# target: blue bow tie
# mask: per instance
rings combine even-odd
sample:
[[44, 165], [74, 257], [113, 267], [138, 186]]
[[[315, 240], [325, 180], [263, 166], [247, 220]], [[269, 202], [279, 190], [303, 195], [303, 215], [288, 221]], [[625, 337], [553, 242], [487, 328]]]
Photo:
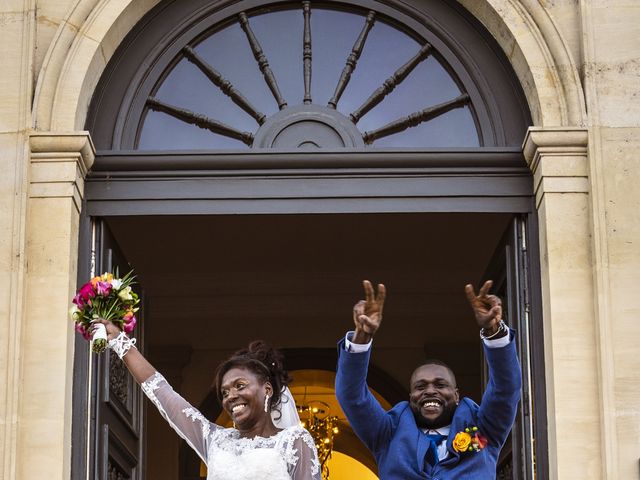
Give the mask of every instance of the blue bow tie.
[[432, 466], [436, 465], [439, 460], [438, 452], [437, 448], [440, 443], [448, 437], [440, 434], [426, 434], [427, 438], [431, 441], [429, 447], [427, 451], [426, 458], [427, 462]]

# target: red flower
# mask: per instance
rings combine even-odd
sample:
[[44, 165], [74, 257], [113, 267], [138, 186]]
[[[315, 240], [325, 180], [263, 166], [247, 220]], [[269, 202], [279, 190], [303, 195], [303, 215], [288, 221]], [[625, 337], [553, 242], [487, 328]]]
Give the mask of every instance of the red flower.
[[79, 291], [79, 294], [84, 302], [87, 302], [90, 298], [95, 297], [96, 293], [91, 283], [87, 283], [81, 287]]
[[484, 437], [478, 433], [477, 432], [474, 436], [473, 443], [475, 443], [476, 444], [478, 449], [482, 449], [486, 447], [488, 443], [488, 438]]

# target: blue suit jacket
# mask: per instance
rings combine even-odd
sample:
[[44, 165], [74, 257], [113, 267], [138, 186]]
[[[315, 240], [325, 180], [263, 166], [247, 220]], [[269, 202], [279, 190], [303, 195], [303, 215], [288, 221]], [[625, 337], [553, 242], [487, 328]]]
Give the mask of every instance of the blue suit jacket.
[[[433, 467], [424, 460], [430, 441], [417, 425], [408, 401], [401, 402], [386, 412], [369, 391], [366, 382], [370, 351], [361, 353], [350, 353], [345, 351], [343, 338], [338, 345], [339, 356], [336, 383], [336, 392], [338, 400], [355, 432], [376, 457], [380, 480], [447, 479], [495, 479], [497, 458], [514, 421], [521, 390], [521, 372], [515, 349], [514, 332], [510, 331], [511, 341], [507, 346], [500, 348], [484, 348], [489, 370], [489, 381], [480, 406], [468, 398], [463, 398], [455, 411], [447, 441], [449, 456]], [[477, 426], [481, 434], [490, 441], [482, 451], [458, 453], [453, 449], [452, 442], [456, 434], [468, 426]]]

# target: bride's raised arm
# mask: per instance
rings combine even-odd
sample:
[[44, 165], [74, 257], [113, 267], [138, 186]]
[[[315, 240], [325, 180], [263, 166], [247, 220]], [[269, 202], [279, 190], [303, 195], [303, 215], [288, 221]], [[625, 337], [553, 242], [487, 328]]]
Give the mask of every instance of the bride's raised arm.
[[141, 386], [143, 391], [154, 404], [173, 429], [191, 446], [205, 463], [207, 462], [208, 443], [210, 431], [218, 426], [210, 422], [193, 406], [177, 393], [173, 389], [166, 380], [133, 345], [126, 335], [110, 321], [101, 320], [107, 330], [109, 345], [120, 357], [134, 378]]

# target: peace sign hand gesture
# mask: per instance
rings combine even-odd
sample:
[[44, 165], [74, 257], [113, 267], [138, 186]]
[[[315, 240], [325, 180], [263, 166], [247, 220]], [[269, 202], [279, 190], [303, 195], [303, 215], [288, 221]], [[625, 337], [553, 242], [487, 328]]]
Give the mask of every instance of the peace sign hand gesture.
[[474, 313], [478, 326], [482, 328], [485, 335], [491, 335], [497, 332], [499, 324], [502, 319], [502, 304], [501, 300], [498, 296], [487, 294], [492, 286], [493, 282], [488, 279], [480, 289], [476, 297], [474, 287], [470, 284], [465, 285], [465, 292], [468, 300]]
[[386, 295], [386, 290], [384, 284], [378, 284], [378, 291], [376, 292], [371, 284], [368, 280], [364, 280], [363, 285], [365, 293], [365, 300], [361, 300], [355, 304], [353, 311], [353, 316], [355, 327], [355, 332], [352, 339], [353, 343], [362, 344], [369, 343], [375, 334], [381, 323], [384, 303]]

